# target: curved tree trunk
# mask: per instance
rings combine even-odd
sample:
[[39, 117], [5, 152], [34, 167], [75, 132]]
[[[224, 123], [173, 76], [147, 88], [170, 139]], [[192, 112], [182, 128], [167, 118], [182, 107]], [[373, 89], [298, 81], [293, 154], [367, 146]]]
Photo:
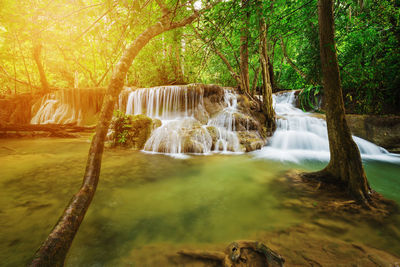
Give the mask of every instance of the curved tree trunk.
[[320, 46], [324, 90], [327, 104], [326, 115], [330, 149], [330, 161], [327, 167], [317, 175], [321, 177], [325, 177], [335, 183], [344, 186], [353, 197], [362, 202], [368, 205], [367, 200], [370, 200], [369, 193], [370, 188], [362, 165], [360, 153], [356, 144], [353, 140], [345, 118], [345, 113], [336, 50], [334, 39], [334, 28], [333, 5], [332, 0], [318, 0], [318, 16], [319, 24]]
[[95, 135], [91, 143], [85, 172], [83, 182], [79, 191], [72, 198], [52, 231], [36, 253], [30, 266], [63, 266], [66, 255], [69, 249], [95, 193], [99, 178], [100, 173], [102, 156], [104, 147], [104, 142], [109, 126], [112, 117], [114, 106], [122, 89], [127, 72], [134, 59], [142, 48], [154, 37], [166, 31], [187, 25], [197, 18], [199, 13], [194, 14], [178, 22], [171, 23], [169, 16], [165, 15], [159, 22], [153, 25], [148, 28], [134, 40], [132, 44], [125, 50], [120, 60], [117, 64], [104, 98], [101, 112]]

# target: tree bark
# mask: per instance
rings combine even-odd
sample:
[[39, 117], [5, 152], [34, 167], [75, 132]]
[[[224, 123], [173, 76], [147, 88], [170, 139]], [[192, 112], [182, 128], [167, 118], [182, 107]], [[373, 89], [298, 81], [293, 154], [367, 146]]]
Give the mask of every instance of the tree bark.
[[339, 70], [334, 37], [334, 21], [333, 4], [332, 0], [318, 0], [318, 15], [320, 43], [320, 53], [322, 66], [323, 82], [324, 90], [327, 104], [326, 109], [326, 117], [328, 132], [330, 151], [330, 161], [327, 167], [319, 173], [319, 177], [325, 177], [335, 183], [343, 186], [347, 189], [348, 193], [356, 199], [367, 205], [370, 198], [370, 189], [363, 167], [359, 150], [356, 144], [353, 140], [345, 118], [345, 114]]
[[29, 89], [30, 87], [30, 92], [33, 93], [32, 85], [30, 77], [26, 63], [24, 53], [23, 55], [21, 44], [17, 34], [15, 34], [15, 37], [17, 41], [20, 53], [22, 58], [25, 71], [28, 81]]
[[254, 96], [256, 94], [258, 81], [259, 75], [261, 71], [261, 64], [260, 64], [255, 71], [252, 83], [251, 91], [251, 95]]
[[109, 126], [116, 100], [123, 87], [126, 74], [134, 59], [142, 48], [154, 37], [166, 31], [187, 25], [192, 22], [200, 15], [196, 12], [178, 22], [171, 22], [171, 17], [166, 14], [161, 18], [159, 22], [151, 26], [141, 33], [125, 51], [116, 66], [106, 93], [103, 103], [99, 121], [96, 127], [96, 131], [91, 143], [83, 181], [80, 189], [72, 198], [52, 231], [36, 253], [30, 266], [63, 266], [65, 258], [69, 249], [95, 193], [99, 178], [103, 151], [104, 147], [104, 142]]
[[49, 92], [50, 91], [50, 87], [46, 77], [44, 69], [41, 61], [40, 58], [42, 47], [42, 45], [40, 44], [35, 44], [33, 48], [33, 57], [38, 69], [40, 77], [40, 81], [42, 86], [42, 90], [45, 92]]
[[249, 32], [248, 28], [249, 24], [249, 12], [246, 10], [250, 2], [246, 0], [242, 0], [243, 17], [242, 24], [240, 42], [241, 43], [240, 48], [240, 63], [241, 89], [248, 94], [250, 93], [249, 62], [248, 42]]
[[173, 40], [173, 47], [175, 58], [175, 62], [173, 63], [174, 67], [175, 81], [175, 83], [180, 84], [186, 83], [184, 81], [184, 76], [183, 72], [181, 59], [182, 41], [182, 33], [177, 31], [174, 33]]
[[267, 27], [264, 18], [260, 15], [259, 21], [260, 41], [260, 55], [261, 71], [263, 82], [262, 88], [263, 102], [263, 111], [267, 118], [267, 129], [270, 131], [274, 131], [276, 128], [276, 124], [275, 120], [276, 116], [273, 108], [272, 91], [272, 85], [271, 80], [269, 59], [268, 55], [267, 42]]

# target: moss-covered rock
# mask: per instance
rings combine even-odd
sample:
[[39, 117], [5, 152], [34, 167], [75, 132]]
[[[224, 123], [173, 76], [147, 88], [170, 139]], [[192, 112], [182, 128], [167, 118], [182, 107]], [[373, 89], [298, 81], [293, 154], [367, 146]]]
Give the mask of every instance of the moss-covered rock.
[[266, 144], [266, 140], [263, 138], [261, 136], [257, 131], [239, 131], [238, 134], [239, 141], [243, 151], [248, 152], [249, 152], [260, 149]]
[[134, 149], [139, 150], [143, 149], [146, 142], [150, 135], [153, 130], [154, 125], [152, 119], [144, 115], [126, 115], [120, 112], [113, 117], [108, 135], [108, 140], [110, 140], [113, 146], [120, 146]]

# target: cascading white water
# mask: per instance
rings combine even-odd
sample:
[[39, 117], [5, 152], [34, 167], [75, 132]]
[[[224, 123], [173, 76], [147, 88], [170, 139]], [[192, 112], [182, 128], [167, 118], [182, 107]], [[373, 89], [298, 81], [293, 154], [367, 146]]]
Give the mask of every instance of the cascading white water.
[[224, 101], [227, 107], [215, 117], [209, 120], [208, 126], [213, 126], [217, 129], [218, 133], [218, 139], [215, 145], [215, 150], [227, 152], [228, 151], [239, 151], [240, 147], [238, 136], [235, 132], [235, 119], [234, 115], [237, 111], [237, 95], [230, 91], [225, 89], [224, 92]]
[[[162, 125], [155, 130], [147, 141], [144, 147], [144, 151], [153, 152], [159, 152], [178, 155], [186, 153], [199, 153], [206, 154], [212, 152], [240, 152], [239, 140], [235, 130], [235, 126], [234, 113], [237, 112], [237, 99], [236, 94], [227, 89], [224, 90], [224, 98], [226, 107], [218, 114], [214, 118], [208, 119], [208, 115], [205, 110], [203, 100], [204, 92], [201, 87], [175, 86], [165, 86], [163, 87], [147, 88], [135, 90], [129, 94], [126, 107], [126, 114], [138, 115], [142, 114], [152, 118], [161, 120]], [[216, 142], [213, 142], [213, 138], [208, 130], [214, 127], [217, 133]], [[203, 119], [198, 119], [199, 115]]]
[[[277, 129], [270, 141], [269, 145], [264, 147], [260, 151], [254, 152], [255, 157], [273, 159], [283, 161], [287, 161], [298, 162], [302, 160], [309, 160], [329, 161], [330, 155], [326, 122], [323, 118], [319, 118], [317, 114], [307, 113], [295, 107], [295, 91], [287, 93], [281, 93], [273, 96], [275, 111], [277, 115]], [[390, 153], [383, 148], [358, 137], [352, 136], [358, 146], [363, 159], [369, 159], [389, 161], [400, 161], [400, 158]]]
[[168, 120], [177, 118], [193, 116], [196, 111], [203, 106], [203, 91], [200, 87], [195, 90], [191, 90], [187, 87], [177, 86], [165, 86], [163, 87], [159, 87], [139, 89], [134, 91], [129, 94], [126, 110], [126, 114], [136, 115], [141, 114], [148, 116], [148, 117]]
[[70, 102], [65, 101], [66, 97], [65, 91], [61, 91], [53, 93], [47, 94], [41, 99], [40, 107], [38, 111], [34, 115], [31, 120], [31, 124], [61, 124], [76, 123], [80, 125], [82, 121], [82, 111], [74, 108], [76, 104], [73, 100]]
[[46, 94], [32, 106], [32, 113], [31, 124], [66, 124], [89, 125], [96, 123], [97, 115], [100, 111], [105, 91], [92, 89], [61, 89], [56, 91]]

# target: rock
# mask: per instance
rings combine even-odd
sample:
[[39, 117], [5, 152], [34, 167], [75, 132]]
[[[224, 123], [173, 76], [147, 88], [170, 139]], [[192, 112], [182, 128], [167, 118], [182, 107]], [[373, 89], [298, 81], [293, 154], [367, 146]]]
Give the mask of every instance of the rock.
[[0, 124], [29, 124], [31, 117], [31, 109], [32, 105], [35, 101], [41, 97], [41, 95], [22, 94], [20, 95], [14, 95], [4, 99], [0, 99]]
[[[155, 130], [153, 134], [145, 145], [145, 150], [166, 153], [205, 153], [210, 151], [212, 144], [212, 138], [208, 131], [200, 122], [193, 118], [181, 119], [183, 120], [172, 121], [163, 125]], [[179, 148], [179, 151], [174, 151]]]
[[195, 114], [194, 115], [195, 118], [203, 124], [207, 124], [207, 123], [209, 119], [209, 114], [204, 108], [202, 105], [199, 105], [197, 109]]
[[350, 129], [354, 135], [362, 138], [374, 143], [387, 149], [394, 152], [400, 150], [400, 116], [392, 115], [385, 116], [369, 115], [361, 115], [347, 114], [346, 118]]
[[212, 117], [223, 110], [224, 107], [221, 102], [214, 101], [207, 97], [208, 98], [204, 98], [204, 101], [203, 99], [205, 109], [211, 117]]
[[152, 120], [153, 124], [152, 130], [154, 130], [162, 125], [162, 123], [160, 119], [156, 119], [156, 118]]
[[219, 264], [216, 266], [228, 266], [232, 267], [247, 266], [259, 267], [270, 266], [284, 266], [285, 260], [284, 258], [261, 242], [248, 240], [250, 241], [237, 241], [230, 243], [223, 253], [219, 251], [206, 251], [196, 250], [192, 251], [188, 250], [184, 250], [178, 251], [178, 254], [182, 256], [190, 257], [198, 261], [214, 261]]
[[215, 145], [218, 139], [218, 131], [216, 127], [212, 126], [207, 126], [206, 128], [211, 137], [212, 141], [212, 145], [211, 149], [213, 150], [215, 149]]
[[[143, 149], [146, 142], [154, 128], [152, 119], [144, 115], [125, 115], [121, 113], [118, 113], [117, 116], [113, 117], [107, 137], [108, 140], [111, 140], [113, 146], [121, 146], [134, 149], [139, 150]], [[161, 121], [158, 122], [161, 123]]]
[[143, 148], [153, 129], [153, 120], [150, 118], [146, 116], [142, 115], [136, 115], [131, 117], [131, 124], [132, 128], [131, 128], [133, 148], [138, 150], [143, 149]]
[[261, 127], [260, 128], [260, 123], [255, 120], [255, 119], [248, 115], [246, 115], [242, 113], [236, 113], [234, 114], [235, 122], [235, 127], [236, 131], [252, 131], [250, 130], [258, 131]]
[[238, 134], [239, 139], [242, 147], [245, 152], [249, 152], [260, 149], [266, 144], [266, 140], [263, 138], [261, 136], [257, 131], [239, 131]]

